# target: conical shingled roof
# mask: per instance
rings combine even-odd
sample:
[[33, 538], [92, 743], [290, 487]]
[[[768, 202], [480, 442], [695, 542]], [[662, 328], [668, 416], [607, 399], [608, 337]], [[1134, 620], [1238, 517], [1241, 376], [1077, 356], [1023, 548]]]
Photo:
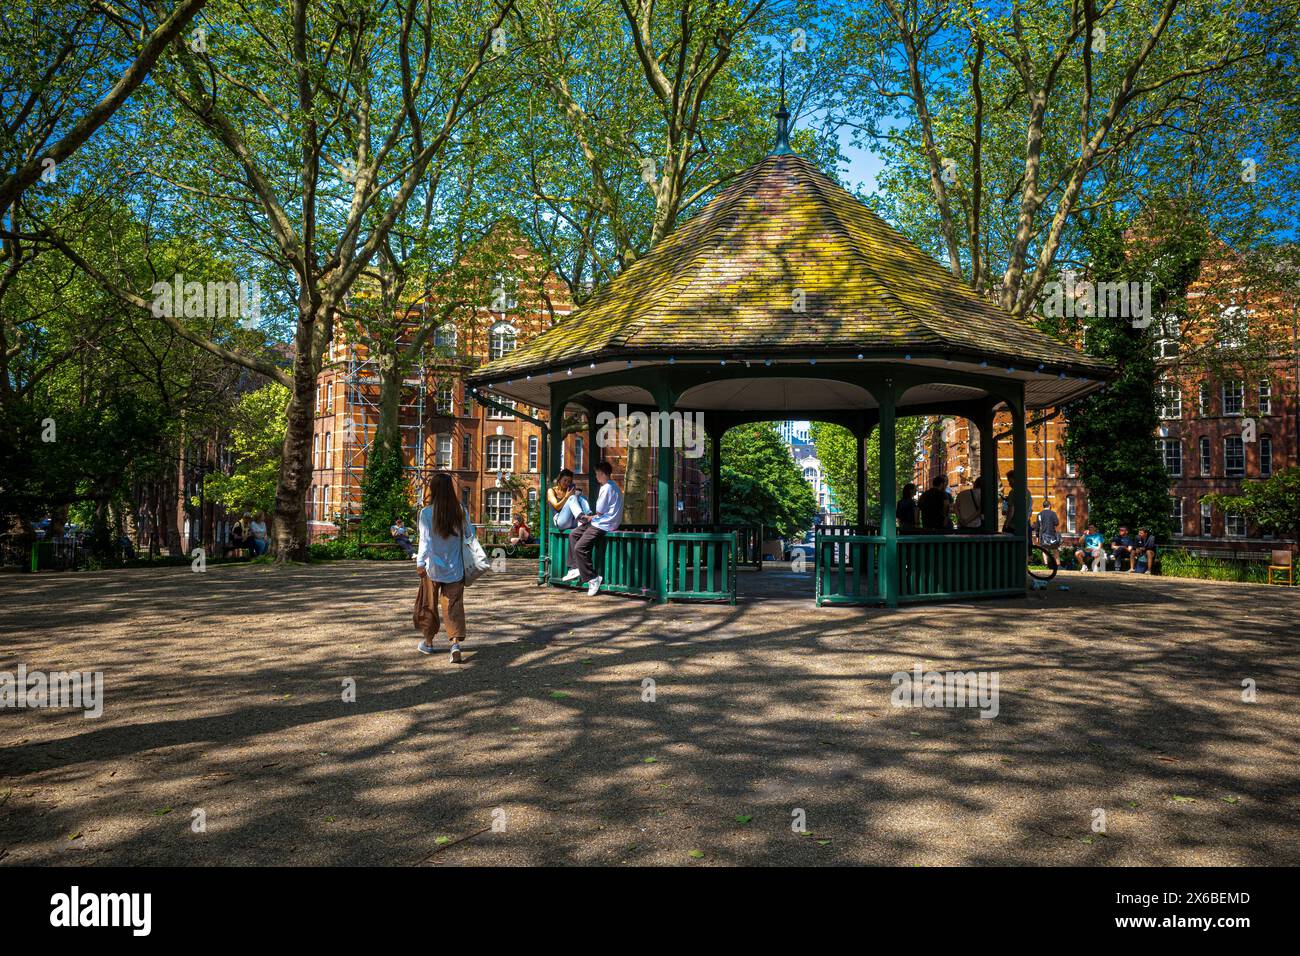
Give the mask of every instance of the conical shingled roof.
[[[897, 356], [904, 352], [1029, 367], [1040, 363], [1052, 371], [1093, 379], [1109, 378], [1109, 365], [1060, 342], [976, 294], [807, 160], [792, 154], [772, 154], [751, 166], [707, 205], [555, 327], [511, 353], [480, 368], [471, 378], [483, 384], [581, 362], [670, 355], [683, 359], [713, 356]], [[805, 311], [793, 308], [800, 289]]]

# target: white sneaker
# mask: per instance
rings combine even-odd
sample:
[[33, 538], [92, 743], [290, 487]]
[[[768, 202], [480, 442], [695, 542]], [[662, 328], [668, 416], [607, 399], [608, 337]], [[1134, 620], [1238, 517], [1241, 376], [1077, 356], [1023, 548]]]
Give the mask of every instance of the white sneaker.
[[450, 662], [455, 663], [460, 663], [462, 659], [461, 646], [457, 641], [451, 644], [450, 655]]
[[580, 575], [579, 569], [573, 568], [568, 571], [562, 578], [561, 581], [566, 582], [576, 580]]
[[603, 578], [599, 576], [596, 576], [589, 581], [587, 587], [588, 596], [595, 596], [599, 591]]

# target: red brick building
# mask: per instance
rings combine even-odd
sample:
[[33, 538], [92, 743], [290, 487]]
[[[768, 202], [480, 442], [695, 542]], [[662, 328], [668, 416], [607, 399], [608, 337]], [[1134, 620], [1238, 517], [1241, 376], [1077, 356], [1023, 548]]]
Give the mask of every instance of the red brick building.
[[[1180, 531], [1172, 543], [1197, 551], [1264, 552], [1279, 544], [1241, 516], [1222, 512], [1201, 500], [1208, 493], [1237, 491], [1245, 479], [1259, 479], [1300, 463], [1300, 294], [1284, 295], [1250, 288], [1239, 262], [1222, 248], [1216, 258], [1206, 260], [1189, 288], [1186, 320], [1168, 316], [1156, 318], [1151, 326], [1160, 372], [1161, 423], [1154, 437], [1170, 476], [1170, 516]], [[1062, 452], [1065, 422], [1050, 409], [1051, 417], [1030, 426], [1028, 436], [1029, 487], [1037, 509], [1046, 498], [1060, 517], [1065, 536], [1081, 533], [1089, 521], [1086, 483], [1067, 465]], [[932, 421], [915, 471], [918, 485], [943, 470], [955, 489], [970, 483], [979, 470], [978, 433], [964, 420], [945, 419]], [[1006, 494], [1005, 474], [1013, 465], [1010, 439], [999, 442], [999, 488]], [[1001, 416], [998, 430], [1009, 428], [1010, 416]]]

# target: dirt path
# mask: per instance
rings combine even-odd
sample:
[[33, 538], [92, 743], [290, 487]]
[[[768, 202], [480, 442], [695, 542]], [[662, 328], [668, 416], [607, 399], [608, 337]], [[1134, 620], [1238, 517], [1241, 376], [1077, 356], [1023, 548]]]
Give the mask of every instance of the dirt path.
[[[1070, 591], [1049, 590], [1019, 600], [888, 611], [814, 607], [788, 575], [769, 578], [776, 597], [728, 606], [657, 605], [536, 588], [524, 563], [467, 594], [473, 639], [462, 667], [416, 654], [409, 616], [414, 577], [406, 565], [362, 561], [295, 568], [251, 567], [0, 576], [0, 669], [103, 671], [106, 703], [98, 720], [65, 710], [0, 710], [0, 864], [712, 864], [1300, 864], [1300, 591], [1192, 581], [1063, 575]], [[891, 675], [920, 663], [926, 670], [997, 671], [1000, 713], [891, 706]], [[1245, 678], [1259, 688], [1254, 704], [1241, 700]], [[1091, 831], [1097, 809], [1106, 812], [1106, 834]], [[355, 681], [355, 702], [343, 700], [346, 680]], [[791, 831], [800, 810], [809, 834]]]

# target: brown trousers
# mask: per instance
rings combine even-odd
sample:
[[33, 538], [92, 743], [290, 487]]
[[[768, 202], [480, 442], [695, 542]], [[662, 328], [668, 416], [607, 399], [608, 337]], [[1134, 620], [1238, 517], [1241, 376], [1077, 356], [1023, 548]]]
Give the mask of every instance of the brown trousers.
[[464, 582], [438, 583], [427, 577], [421, 577], [416, 599], [413, 620], [416, 629], [422, 632], [427, 641], [432, 643], [445, 617], [449, 641], [458, 642], [465, 638], [466, 625], [463, 602]]

